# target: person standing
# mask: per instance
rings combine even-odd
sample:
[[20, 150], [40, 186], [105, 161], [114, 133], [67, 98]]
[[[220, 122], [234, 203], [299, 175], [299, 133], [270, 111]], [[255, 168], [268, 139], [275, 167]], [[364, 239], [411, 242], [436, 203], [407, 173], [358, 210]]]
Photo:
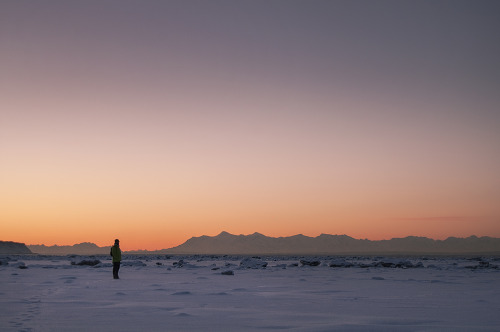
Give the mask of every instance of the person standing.
[[120, 268], [121, 256], [121, 250], [119, 246], [119, 240], [115, 238], [115, 242], [111, 249], [110, 253], [112, 257], [113, 269], [113, 278], [115, 279], [119, 279], [118, 272]]

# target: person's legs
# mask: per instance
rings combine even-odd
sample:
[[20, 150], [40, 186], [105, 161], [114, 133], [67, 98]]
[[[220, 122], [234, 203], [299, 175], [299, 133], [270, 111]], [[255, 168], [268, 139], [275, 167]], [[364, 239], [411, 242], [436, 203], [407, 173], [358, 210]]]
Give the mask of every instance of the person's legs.
[[120, 262], [113, 262], [113, 278], [115, 279], [119, 279], [118, 273], [120, 266]]

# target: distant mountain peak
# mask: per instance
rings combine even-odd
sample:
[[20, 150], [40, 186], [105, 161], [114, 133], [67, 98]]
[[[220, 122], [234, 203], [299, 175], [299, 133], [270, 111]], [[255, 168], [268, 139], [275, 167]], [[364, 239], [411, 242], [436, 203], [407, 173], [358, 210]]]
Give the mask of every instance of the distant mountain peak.
[[254, 237], [266, 237], [266, 236], [258, 232], [254, 232], [253, 234], [247, 236]]
[[77, 244], [73, 245], [73, 247], [77, 247], [94, 248], [99, 248], [96, 244], [89, 242], [84, 242]]
[[233, 236], [235, 235], [231, 234], [230, 233], [226, 231], [223, 231], [216, 236], [217, 237], [222, 237]]

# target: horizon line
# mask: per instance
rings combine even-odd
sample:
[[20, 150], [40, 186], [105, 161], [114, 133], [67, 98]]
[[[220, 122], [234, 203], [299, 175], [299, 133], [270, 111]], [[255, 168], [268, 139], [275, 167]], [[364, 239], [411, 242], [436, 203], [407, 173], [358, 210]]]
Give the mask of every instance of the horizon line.
[[[207, 237], [216, 237], [221, 235], [226, 234], [234, 236], [242, 236], [261, 235], [269, 238], [273, 238], [277, 239], [282, 238], [288, 238], [297, 236], [301, 236], [309, 238], [317, 238], [323, 235], [336, 236], [346, 236], [356, 240], [379, 241], [388, 241], [396, 239], [415, 238], [425, 238], [436, 241], [445, 241], [451, 238], [461, 239], [465, 239], [473, 237], [478, 238], [500, 238], [495, 236], [483, 235], [479, 236], [475, 234], [470, 234], [472, 235], [462, 237], [458, 236], [448, 236], [443, 239], [439, 239], [426, 236], [413, 235], [409, 235], [401, 237], [394, 237], [387, 239], [373, 240], [366, 238], [357, 238], [350, 236], [346, 234], [334, 234], [322, 233], [316, 236], [310, 236], [299, 233], [294, 235], [286, 236], [269, 236], [259, 232], [255, 232], [247, 234], [234, 234], [226, 231], [222, 231], [215, 235], [208, 235], [192, 236], [180, 244], [181, 245], [189, 240], [194, 238]], [[108, 245], [100, 246], [94, 242], [88, 241], [78, 242], [80, 243], [68, 244], [59, 244], [47, 245], [43, 243], [33, 244], [28, 244], [21, 242], [28, 246], [34, 246], [38, 245], [43, 246], [50, 247], [59, 246], [57, 247], [72, 246], [88, 243], [89, 244], [93, 244], [101, 248], [110, 247], [113, 245]], [[131, 249], [125, 251], [137, 251], [141, 250], [146, 251], [155, 251], [175, 248], [180, 245], [178, 245], [171, 247], [152, 250], [146, 249]], [[17, 241], [0, 240], [6, 242], [15, 242]]]

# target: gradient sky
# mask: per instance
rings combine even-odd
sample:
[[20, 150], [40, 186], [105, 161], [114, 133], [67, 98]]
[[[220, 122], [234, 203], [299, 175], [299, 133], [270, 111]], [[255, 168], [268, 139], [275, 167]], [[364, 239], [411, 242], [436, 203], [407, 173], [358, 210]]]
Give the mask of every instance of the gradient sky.
[[500, 236], [500, 1], [487, 1], [49, 1], [0, 1], [0, 239], [35, 244], [72, 244], [86, 241], [109, 246], [117, 236], [125, 249], [160, 249], [178, 245], [192, 236], [215, 235], [224, 230], [236, 234], [262, 233], [269, 236], [340, 234], [375, 240], [414, 235], [441, 239], [450, 236]]

